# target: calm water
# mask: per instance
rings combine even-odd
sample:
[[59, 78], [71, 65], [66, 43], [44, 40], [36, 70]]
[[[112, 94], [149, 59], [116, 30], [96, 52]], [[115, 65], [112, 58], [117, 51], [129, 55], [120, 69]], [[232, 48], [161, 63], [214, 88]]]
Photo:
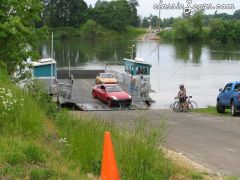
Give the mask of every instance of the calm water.
[[[107, 65], [107, 68], [123, 71], [123, 67], [121, 63], [122, 58], [130, 56], [132, 44], [136, 44], [136, 54], [140, 57], [144, 57], [146, 61], [152, 64], [151, 77], [152, 89], [157, 92], [150, 95], [157, 102], [153, 106], [153, 108], [168, 108], [171, 102], [173, 102], [178, 90], [179, 83], [184, 83], [187, 89], [187, 94], [192, 95], [201, 108], [210, 105], [215, 105], [218, 92], [218, 89], [223, 87], [227, 82], [231, 81], [240, 80], [240, 45], [236, 44], [227, 45], [215, 44], [217, 45], [182, 44], [161, 43], [157, 41], [142, 41], [132, 42], [134, 41], [101, 42], [73, 40], [69, 40], [61, 41], [59, 40], [54, 42], [54, 55], [59, 67], [68, 67], [70, 62], [71, 67], [75, 69], [104, 69]], [[39, 51], [43, 57], [49, 57], [50, 51], [50, 42], [41, 44]]]

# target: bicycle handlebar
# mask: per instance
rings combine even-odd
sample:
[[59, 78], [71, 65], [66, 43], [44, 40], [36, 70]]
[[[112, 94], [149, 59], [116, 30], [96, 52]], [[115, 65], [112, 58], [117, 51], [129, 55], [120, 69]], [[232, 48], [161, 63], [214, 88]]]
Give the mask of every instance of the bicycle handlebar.
[[[186, 96], [186, 99], [189, 99], [187, 98], [191, 99], [193, 97], [191, 96]], [[175, 100], [180, 98], [178, 97], [174, 97]]]

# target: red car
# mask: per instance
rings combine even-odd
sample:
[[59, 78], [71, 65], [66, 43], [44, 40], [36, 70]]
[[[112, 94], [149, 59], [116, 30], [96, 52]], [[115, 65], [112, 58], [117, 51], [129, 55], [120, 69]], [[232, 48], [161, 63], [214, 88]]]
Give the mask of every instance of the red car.
[[100, 84], [102, 85], [97, 85], [93, 88], [92, 93], [93, 97], [96, 98], [97, 98], [107, 103], [109, 107], [117, 105], [120, 106], [130, 106], [132, 101], [132, 97], [127, 93], [120, 88], [119, 85], [115, 84]]

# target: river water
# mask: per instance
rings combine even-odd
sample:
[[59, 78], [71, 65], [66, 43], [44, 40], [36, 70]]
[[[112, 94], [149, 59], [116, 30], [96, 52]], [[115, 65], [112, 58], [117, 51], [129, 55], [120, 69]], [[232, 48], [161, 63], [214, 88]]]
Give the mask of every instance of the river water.
[[[83, 41], [76, 39], [71, 40], [58, 40], [54, 41], [54, 55], [60, 69], [70, 65], [72, 69], [105, 69], [105, 68], [123, 71], [122, 58], [130, 56], [132, 50], [131, 48], [134, 43], [136, 46], [135, 52], [138, 57], [143, 57], [148, 62], [152, 64], [151, 75], [151, 79], [152, 89], [156, 92], [151, 94], [151, 96], [156, 102], [152, 107], [153, 109], [164, 108], [168, 108], [173, 101], [178, 92], [179, 83], [184, 83], [187, 90], [187, 94], [193, 96], [193, 100], [197, 102], [200, 107], [214, 106], [216, 104], [216, 100], [219, 88], [223, 88], [226, 83], [230, 81], [240, 81], [240, 44], [215, 44], [211, 45], [197, 44], [171, 43], [167, 43], [156, 41], [130, 41], [126, 40], [112, 41]], [[50, 53], [50, 42], [44, 42], [39, 47], [39, 51], [42, 57], [49, 57]]]

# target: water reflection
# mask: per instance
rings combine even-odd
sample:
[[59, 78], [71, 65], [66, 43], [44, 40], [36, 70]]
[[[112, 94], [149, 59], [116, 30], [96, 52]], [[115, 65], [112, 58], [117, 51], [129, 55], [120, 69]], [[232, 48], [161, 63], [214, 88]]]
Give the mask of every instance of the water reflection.
[[[69, 65], [69, 60], [72, 67], [82, 66], [87, 63], [99, 63], [114, 64], [120, 64], [123, 57], [129, 57], [131, 50], [128, 48], [134, 43], [131, 41], [122, 41], [124, 40], [118, 41], [84, 41], [77, 39], [68, 40], [54, 40], [54, 57], [57, 61], [59, 67], [65, 67]], [[41, 57], [49, 57], [51, 53], [50, 54], [51, 48], [51, 42], [49, 41], [43, 43], [39, 46], [39, 50]]]
[[216, 60], [220, 61], [225, 60], [236, 61], [240, 60], [240, 51], [239, 53], [240, 48], [240, 44], [211, 44], [210, 46], [209, 44], [210, 59], [212, 60]]
[[202, 45], [200, 44], [193, 44], [189, 45], [189, 44], [176, 43], [174, 44], [175, 52], [175, 59], [179, 61], [190, 62], [190, 63], [194, 63], [198, 64], [201, 63], [202, 47]]
[[[213, 44], [209, 45], [197, 44], [171, 43], [163, 43], [156, 41], [141, 41], [135, 42], [126, 40], [112, 41], [86, 41], [76, 39], [66, 40], [54, 40], [54, 56], [58, 63], [59, 67], [69, 66], [69, 60], [72, 67], [78, 67], [87, 64], [121, 64], [122, 57], [130, 57], [132, 50], [132, 45], [136, 43], [136, 52], [137, 56], [148, 58], [156, 54], [157, 56], [158, 63], [172, 60], [176, 62], [180, 62], [198, 64], [211, 60], [225, 61], [226, 60], [234, 60], [232, 61], [240, 60], [240, 44]], [[42, 57], [49, 57], [51, 53], [50, 52], [51, 41], [39, 44], [39, 51]], [[170, 52], [171, 57], [167, 57]]]

